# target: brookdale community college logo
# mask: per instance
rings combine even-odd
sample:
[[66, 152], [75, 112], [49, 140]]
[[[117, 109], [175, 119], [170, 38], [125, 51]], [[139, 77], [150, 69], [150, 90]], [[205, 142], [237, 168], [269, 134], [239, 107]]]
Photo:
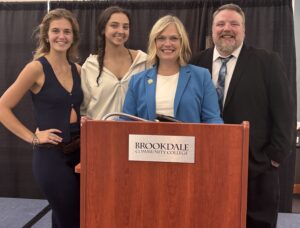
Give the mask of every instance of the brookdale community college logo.
[[140, 135], [130, 134], [129, 137], [129, 160], [134, 161], [150, 161], [171, 162], [194, 163], [195, 153], [195, 136], [179, 136], [157, 135]]
[[166, 154], [174, 154], [186, 155], [188, 152], [189, 148], [189, 144], [183, 143], [185, 144], [179, 143], [150, 143], [140, 142], [136, 142], [135, 145], [135, 152], [138, 153], [147, 153]]

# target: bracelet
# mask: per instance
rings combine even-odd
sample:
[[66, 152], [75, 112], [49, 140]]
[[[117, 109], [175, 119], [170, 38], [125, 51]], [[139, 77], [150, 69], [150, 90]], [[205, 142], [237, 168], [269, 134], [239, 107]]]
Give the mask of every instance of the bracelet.
[[34, 147], [40, 144], [40, 143], [39, 139], [35, 133], [34, 132], [32, 140], [32, 144]]

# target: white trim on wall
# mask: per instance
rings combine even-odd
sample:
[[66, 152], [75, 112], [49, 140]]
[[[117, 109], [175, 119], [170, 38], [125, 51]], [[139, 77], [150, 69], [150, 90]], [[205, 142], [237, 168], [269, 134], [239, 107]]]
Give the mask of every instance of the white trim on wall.
[[299, 98], [300, 92], [300, 28], [299, 30], [300, 24], [300, 1], [296, 1], [298, 2], [293, 2], [295, 3], [294, 8], [294, 27], [295, 37], [296, 55], [296, 75], [297, 93], [297, 121], [300, 121], [300, 96]]
[[293, 12], [295, 8], [295, 0], [292, 0]]
[[[0, 2], [51, 2], [51, 0], [5, 0], [0, 0]], [[90, 0], [60, 0], [63, 1], [92, 1]], [[109, 1], [107, 0], [96, 0], [99, 1]], [[53, 1], [61, 1], [59, 0], [52, 0]]]

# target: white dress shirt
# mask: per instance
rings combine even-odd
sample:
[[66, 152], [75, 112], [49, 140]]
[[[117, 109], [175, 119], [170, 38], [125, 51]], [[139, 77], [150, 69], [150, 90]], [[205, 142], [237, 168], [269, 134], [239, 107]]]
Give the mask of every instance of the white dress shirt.
[[[242, 43], [241, 46], [234, 51], [231, 55], [232, 55], [232, 57], [227, 63], [227, 73], [225, 77], [224, 94], [223, 103], [223, 107], [224, 105], [228, 90], [231, 80], [236, 64], [236, 63], [242, 47], [243, 45]], [[212, 75], [213, 84], [215, 85], [216, 88], [220, 69], [222, 64], [220, 59], [219, 57], [225, 58], [229, 56], [221, 56], [215, 46], [213, 54]]]

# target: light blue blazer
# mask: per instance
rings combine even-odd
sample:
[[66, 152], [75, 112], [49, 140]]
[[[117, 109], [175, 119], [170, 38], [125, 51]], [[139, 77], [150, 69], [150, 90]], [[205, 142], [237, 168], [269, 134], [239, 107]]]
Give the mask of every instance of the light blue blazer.
[[[220, 113], [216, 91], [211, 79], [210, 73], [207, 69], [191, 65], [187, 65], [180, 68], [179, 77], [174, 102], [174, 117], [179, 120], [184, 122], [205, 123], [223, 123], [223, 121], [220, 117]], [[156, 103], [155, 99], [156, 95], [157, 67], [153, 67], [153, 68], [146, 70], [135, 75], [131, 78], [123, 107], [123, 112], [140, 117], [145, 119], [152, 120], [156, 119]]]

